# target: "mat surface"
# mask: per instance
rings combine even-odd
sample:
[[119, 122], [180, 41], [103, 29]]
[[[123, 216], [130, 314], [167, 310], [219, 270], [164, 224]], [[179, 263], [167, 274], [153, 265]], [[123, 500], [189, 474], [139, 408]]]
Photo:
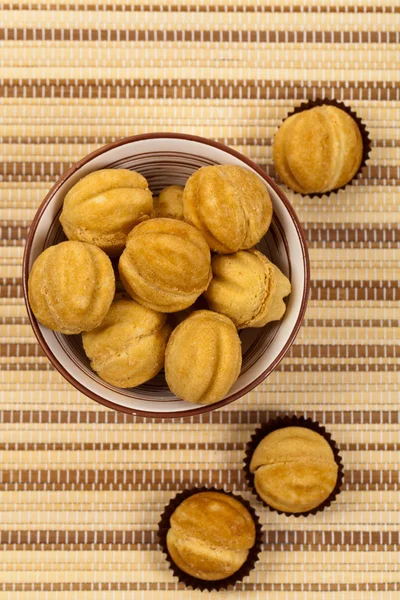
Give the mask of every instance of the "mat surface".
[[[399, 76], [400, 6], [389, 0], [271, 0], [135, 1], [71, 3], [54, 0], [50, 3], [3, 4], [0, 36], [1, 155], [0, 210], [1, 231], [0, 264], [1, 397], [0, 428], [0, 599], [19, 598], [107, 600], [133, 599], [201, 598], [201, 593], [183, 589], [173, 577], [156, 543], [156, 525], [163, 507], [176, 492], [194, 484], [212, 484], [240, 492], [259, 511], [265, 532], [263, 553], [255, 571], [228, 598], [286, 600], [395, 600], [400, 596], [399, 549], [399, 299], [400, 107]], [[312, 269], [311, 296], [305, 322], [288, 356], [264, 384], [227, 408], [198, 418], [165, 422], [134, 418], [105, 409], [78, 393], [54, 371], [36, 343], [26, 317], [21, 284], [21, 262], [27, 230], [38, 206], [53, 182], [76, 160], [105, 143], [123, 136], [155, 131], [188, 132], [223, 141], [256, 161], [274, 178], [270, 143], [283, 117], [304, 98], [331, 97], [347, 102], [365, 122], [374, 142], [369, 162], [358, 183], [330, 198], [310, 199], [287, 192], [307, 233]], [[275, 515], [251, 498], [241, 468], [244, 446], [256, 426], [270, 417], [288, 412], [307, 415], [323, 423], [340, 445], [346, 468], [345, 485], [338, 502], [325, 512], [305, 520]]]

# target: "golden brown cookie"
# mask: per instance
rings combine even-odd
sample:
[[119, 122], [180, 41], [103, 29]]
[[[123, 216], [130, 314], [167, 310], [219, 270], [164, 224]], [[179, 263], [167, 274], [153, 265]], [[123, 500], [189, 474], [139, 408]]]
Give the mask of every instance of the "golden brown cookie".
[[213, 279], [204, 295], [211, 309], [229, 317], [239, 329], [255, 327], [262, 327], [269, 322], [281, 319], [285, 313], [286, 305], [282, 299], [291, 292], [291, 284], [284, 274], [260, 252], [254, 249], [235, 252], [230, 255], [213, 255], [212, 262]]
[[237, 571], [245, 563], [250, 549], [255, 545], [255, 525], [252, 517], [243, 504], [231, 496], [218, 492], [200, 492], [184, 500], [175, 510], [170, 519], [170, 528], [167, 534], [167, 545], [171, 558], [180, 569], [194, 577], [205, 580], [219, 580], [228, 577]]
[[122, 282], [126, 290], [137, 302], [154, 310], [167, 313], [180, 311], [190, 306], [207, 287], [211, 278], [210, 253], [208, 246], [202, 235], [192, 226], [178, 220], [156, 218], [136, 226], [129, 236], [127, 245], [119, 261], [119, 271]]
[[184, 220], [183, 211], [183, 195], [184, 187], [177, 185], [172, 185], [165, 188], [161, 191], [157, 200], [156, 212], [156, 216], [162, 218], [172, 218], [182, 220]]
[[250, 465], [250, 470], [254, 474], [254, 485], [260, 497], [271, 507], [283, 512], [300, 513], [314, 509], [330, 496], [336, 485], [338, 474], [338, 467], [331, 447], [322, 435], [305, 427], [285, 427], [268, 434], [259, 444], [253, 454]]
[[324, 105], [299, 112], [286, 119], [280, 128], [275, 138], [273, 148], [273, 158], [276, 171], [283, 182], [294, 190], [303, 194], [328, 192], [343, 186], [351, 180], [359, 169], [362, 160], [363, 148], [362, 136], [356, 122], [344, 111], [334, 106]]
[[184, 213], [185, 220], [202, 232], [212, 251], [224, 254], [228, 254], [241, 249], [251, 248], [263, 237], [270, 225], [273, 211], [272, 204], [267, 188], [261, 179], [249, 170], [242, 167], [231, 165], [216, 165], [201, 168], [191, 175], [186, 184], [183, 197]]
[[191, 403], [210, 404], [220, 401], [227, 394], [239, 376], [242, 362], [241, 343], [235, 327], [231, 320], [223, 315], [207, 310], [201, 310], [193, 313], [178, 326], [172, 333], [167, 346], [165, 361], [165, 374], [169, 389], [178, 397]]
[[89, 332], [83, 333], [82, 338], [84, 350], [91, 362], [91, 367], [105, 381], [117, 387], [126, 388], [137, 386], [153, 378], [163, 368], [166, 344], [171, 328], [166, 322], [166, 316], [142, 306], [131, 299], [122, 297], [113, 302], [109, 311], [100, 326]]
[[127, 236], [136, 224], [150, 217], [153, 206], [152, 194], [144, 177], [138, 173], [125, 169], [105, 169], [90, 173], [79, 181], [66, 195], [60, 219], [65, 234], [71, 240], [78, 240], [91, 243], [101, 248], [111, 256], [119, 256], [125, 247]]
[[28, 283], [29, 301], [33, 312], [38, 321], [50, 329], [66, 334], [75, 334], [93, 329], [101, 323], [108, 311], [114, 296], [115, 288], [115, 279], [113, 269], [109, 258], [103, 251], [93, 245], [75, 241], [67, 241], [48, 248], [38, 256], [33, 265], [29, 277]]

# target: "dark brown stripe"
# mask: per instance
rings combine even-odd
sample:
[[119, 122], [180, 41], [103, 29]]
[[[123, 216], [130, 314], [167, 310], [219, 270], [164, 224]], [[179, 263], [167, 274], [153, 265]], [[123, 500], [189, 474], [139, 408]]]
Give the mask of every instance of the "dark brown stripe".
[[[0, 298], [22, 298], [23, 294], [22, 285], [20, 284], [15, 285], [10, 283], [3, 284], [2, 285], [0, 281]], [[0, 357], [3, 351], [0, 350]]]
[[344, 280], [338, 281], [326, 280], [311, 280], [310, 299], [315, 300], [344, 301], [364, 301], [369, 300], [376, 301], [380, 300], [389, 301], [396, 301], [400, 300], [400, 289], [397, 281], [387, 281], [383, 280], [375, 281], [354, 281]]
[[306, 227], [305, 231], [308, 243], [317, 242], [321, 244], [327, 243], [342, 243], [361, 242], [366, 243], [373, 242], [381, 244], [391, 242], [396, 243], [400, 242], [400, 229], [397, 224], [393, 224], [393, 228], [386, 224], [380, 227], [377, 223], [373, 227], [357, 228], [349, 227], [344, 229], [335, 227], [326, 228], [322, 224], [317, 228]]
[[[398, 248], [398, 242], [387, 241], [383, 242], [365, 242], [361, 241], [355, 242], [348, 242], [344, 241], [338, 242], [312, 241], [308, 243], [309, 248], [322, 248], [326, 249], [329, 248], [344, 249], [348, 248], [353, 249], [359, 248], [359, 249], [390, 248]], [[0, 239], [0, 246], [3, 247], [11, 246], [23, 247], [25, 244], [25, 238], [21, 238], [12, 240], [12, 244], [6, 239]], [[45, 181], [50, 183], [51, 179], [44, 179], [46, 180], [40, 179], [40, 181]], [[33, 178], [29, 178], [25, 181], [33, 181]]]
[[[399, 368], [398, 364], [385, 364], [387, 363], [374, 364], [298, 364], [284, 363], [277, 366], [275, 371], [280, 372], [398, 372]], [[43, 363], [17, 363], [11, 362], [0, 364], [0, 371], [26, 372], [27, 371], [54, 371], [55, 369], [49, 362]]]
[[[118, 469], [112, 470], [91, 469], [53, 470], [29, 470], [21, 469], [19, 470], [8, 470], [0, 471], [0, 489], [6, 484], [64, 484], [68, 486], [78, 484], [95, 484], [100, 490], [102, 485], [112, 484], [114, 486], [122, 485], [141, 486], [146, 485], [146, 489], [154, 489], [153, 486], [157, 484], [181, 484], [193, 476], [192, 470], [169, 470], [165, 469], [149, 471], [125, 470]], [[200, 469], [195, 471], [198, 484], [205, 484], [211, 480], [215, 486], [226, 478], [226, 473], [218, 469]], [[232, 483], [244, 483], [244, 476], [241, 470], [231, 472], [230, 479]]]
[[[59, 469], [20, 469], [0, 471], [0, 489], [4, 489], [5, 485], [15, 484], [19, 486], [26, 484], [37, 484], [41, 485], [64, 484], [68, 490], [77, 485], [93, 485], [98, 489], [111, 485], [119, 489], [126, 489], [118, 486], [132, 486], [132, 489], [144, 489], [140, 486], [145, 485], [147, 490], [156, 489], [175, 489], [174, 486], [193, 484], [193, 471], [189, 469], [154, 469], [150, 471], [113, 469], [108, 470], [96, 469], [73, 469], [69, 470]], [[358, 486], [360, 484], [377, 484], [385, 488], [387, 484], [400, 484], [400, 474], [398, 470], [374, 470], [350, 470], [345, 472], [345, 479], [346, 485]], [[225, 470], [217, 469], [197, 469], [196, 474], [196, 480], [199, 485], [207, 485], [212, 481], [214, 485], [225, 485], [229, 478], [229, 484], [233, 486], [241, 486], [246, 484], [243, 469], [230, 470], [228, 475]]]
[[[44, 86], [77, 87], [98, 86], [126, 88], [136, 87], [140, 88], [174, 86], [199, 89], [212, 87], [209, 79], [172, 78], [158, 79], [107, 79], [103, 77], [96, 79], [51, 79], [35, 79], [35, 85], [39, 87]], [[252, 87], [262, 90], [269, 90], [273, 88], [287, 89], [287, 81], [262, 79], [255, 81], [251, 79], [231, 80], [233, 79], [212, 79], [212, 85], [230, 88]], [[374, 80], [373, 82], [363, 81], [349, 81], [348, 85], [353, 88], [368, 90], [372, 87], [383, 89], [387, 88], [400, 90], [400, 81], [384, 81]], [[22, 87], [32, 85], [32, 79], [22, 79], [18, 78], [12, 79], [2, 78], [1, 82], [3, 86]], [[325, 87], [330, 84], [333, 89], [342, 90], [342, 81], [308, 81], [308, 87], [313, 88]], [[290, 82], [290, 87], [303, 86], [304, 80]]]
[[[9, 246], [18, 247], [23, 247], [25, 244], [25, 239], [16, 239], [11, 242], [13, 243], [10, 243], [10, 240], [4, 239], [0, 239], [0, 247], [5, 247]], [[1, 179], [1, 175], [0, 177]]]
[[0, 356], [5, 357], [41, 357], [45, 356], [45, 354], [41, 347], [37, 344], [25, 344], [11, 343], [13, 344], [5, 343], [0, 344]]
[[275, 30], [263, 31], [232, 31], [188, 30], [184, 31], [156, 30], [145, 31], [137, 29], [116, 30], [96, 29], [73, 29], [10, 28], [0, 30], [0, 40], [18, 41], [16, 40], [37, 41], [128, 41], [137, 42], [141, 41], [158, 42], [176, 41], [197, 42], [210, 42], [219, 43], [228, 42], [251, 43], [336, 43], [340, 44], [357, 43], [377, 44], [398, 43], [400, 38], [400, 32], [394, 31], [294, 31], [279, 31]]
[[[338, 224], [334, 227], [328, 226], [324, 223], [314, 224], [308, 224], [304, 227], [308, 243], [316, 241], [322, 243], [327, 242], [377, 242], [381, 243], [394, 242], [400, 242], [400, 228], [397, 223], [389, 224], [379, 224], [379, 223], [360, 225], [356, 227], [347, 223]], [[29, 231], [30, 223], [26, 222], [10, 221], [4, 221], [0, 227], [0, 236], [2, 240], [15, 240], [26, 237]]]
[[29, 324], [29, 320], [28, 317], [0, 317], [0, 324], [3, 325], [24, 325]]
[[[400, 288], [399, 281], [395, 280], [311, 280], [310, 298], [314, 300], [328, 300], [335, 301], [344, 300], [348, 301], [359, 300], [375, 300], [396, 301], [400, 300]], [[23, 298], [23, 292], [21, 284], [14, 285], [5, 278], [2, 285], [0, 284], [0, 298]], [[10, 344], [12, 350], [2, 349], [0, 344], [0, 356], [4, 352], [16, 353], [17, 344]], [[23, 352], [29, 352], [28, 344]], [[22, 356], [30, 356], [26, 353]]]
[[398, 372], [399, 368], [398, 364], [354, 364], [328, 364], [324, 365], [318, 364], [305, 364], [307, 365], [289, 364], [285, 364], [277, 366], [276, 371], [285, 372]]
[[10, 228], [13, 232], [14, 230], [20, 228], [23, 232], [27, 233], [31, 222], [30, 220], [22, 219], [16, 219], [14, 220], [3, 220], [0, 226], [0, 230], [2, 237], [7, 234], [7, 233]]
[[[17, 247], [19, 247], [24, 246], [25, 242], [25, 240], [21, 239], [14, 240], [11, 245], [10, 243], [10, 241], [6, 239], [0, 239], [0, 247], [6, 247], [12, 245], [12, 246]], [[1, 175], [0, 177], [1, 179]]]
[[264, 5], [260, 6], [223, 5], [218, 6], [186, 5], [176, 5], [172, 4], [164, 5], [153, 5], [145, 4], [141, 5], [95, 4], [42, 4], [9, 3], [1, 5], [3, 10], [57, 11], [102, 12], [177, 12], [236, 13], [353, 13], [377, 13], [394, 14], [400, 12], [399, 7], [377, 6], [326, 6], [322, 5], [316, 6], [298, 5], [300, 6], [268, 6]]
[[[159, 550], [156, 533], [152, 531], [108, 531], [104, 530], [94, 531], [35, 530], [31, 531], [20, 530], [0, 532], [0, 550], [6, 551], [29, 550], [44, 550], [48, 551], [65, 550], [71, 551], [94, 550], [106, 550], [155, 551]], [[268, 531], [263, 535], [262, 551], [286, 552], [291, 551], [397, 551], [399, 547], [399, 542], [396, 532], [361, 532], [357, 531], [343, 532], [322, 531], [318, 532], [288, 531], [277, 532], [280, 536]], [[307, 535], [313, 533], [317, 535]]]
[[[72, 544], [76, 545], [85, 544], [95, 545], [102, 544], [110, 544], [114, 545], [119, 544], [136, 546], [149, 545], [157, 546], [157, 536], [156, 531], [108, 530], [87, 530], [83, 531], [75, 530], [21, 530], [12, 531], [0, 531], [0, 544], [9, 545], [13, 544], [42, 545], [68, 545]], [[398, 540], [395, 535], [392, 540]], [[276, 535], [271, 538], [277, 540]], [[388, 539], [387, 535], [384, 539]]]
[[[13, 592], [24, 591], [37, 591], [48, 592], [71, 591], [141, 591], [145, 592], [154, 591], [173, 591], [186, 589], [183, 583], [166, 583], [158, 582], [121, 582], [113, 583], [109, 582], [99, 583], [17, 583], [0, 583], [0, 591], [9, 591]], [[235, 591], [290, 592], [349, 592], [353, 591], [378, 592], [396, 591], [400, 590], [400, 583], [255, 583], [237, 582], [235, 586]]]
[[[361, 289], [368, 288], [373, 288], [380, 289], [384, 288], [389, 289], [400, 289], [400, 280], [383, 280], [379, 279], [377, 280], [322, 280], [322, 286], [326, 287], [328, 284], [330, 288], [335, 289], [357, 288]], [[311, 287], [317, 288], [321, 286], [321, 280], [311, 280]]]
[[[33, 491], [126, 491], [139, 491], [143, 490], [143, 483], [135, 484], [130, 483], [124, 484], [120, 482], [116, 484], [112, 483], [63, 483], [0, 483], [0, 491], [22, 491], [26, 492]], [[349, 491], [400, 491], [400, 482], [390, 482], [374, 483], [366, 482], [364, 483], [348, 483], [343, 486], [343, 489]], [[193, 470], [190, 476], [183, 480], [174, 482], [150, 484], [146, 485], [146, 490], [178, 492], [185, 488], [193, 486]], [[231, 483], [231, 477], [229, 480], [218, 484], [222, 486], [228, 485], [230, 490], [242, 493], [248, 491], [248, 487], [244, 481], [242, 484]], [[209, 479], [202, 482], [203, 485], [211, 484]], [[198, 479], [196, 475], [196, 481], [198, 484]], [[213, 481], [216, 486], [218, 482]]]
[[[157, 532], [153, 530], [60, 530], [22, 530], [6, 530], [0, 531], [0, 544], [7, 545], [13, 544], [42, 545], [56, 544], [61, 545], [72, 545], [88, 544], [93, 545], [106, 544], [115, 545], [119, 544], [140, 546], [145, 545], [151, 545], [157, 547]], [[263, 532], [263, 550], [274, 549], [278, 551], [284, 546], [312, 546], [335, 547], [377, 545], [381, 546], [388, 545], [396, 547], [400, 544], [400, 535], [398, 531], [328, 531], [276, 530]]]
[[83, 451], [92, 450], [96, 451], [113, 450], [117, 451], [124, 450], [223, 450], [227, 451], [242, 450], [246, 444], [238, 442], [202, 443], [147, 443], [143, 442], [137, 443], [45, 443], [9, 443], [0, 443], [0, 450], [17, 451], [52, 451], [56, 450], [65, 451]]
[[[51, 185], [55, 182], [55, 179], [61, 175], [75, 163], [64, 163], [64, 167], [60, 173], [52, 175], [47, 174], [43, 175], [9, 175], [6, 177], [0, 177], [4, 183], [47, 183]], [[352, 182], [353, 189], [363, 186], [381, 186], [390, 187], [399, 188], [400, 184], [400, 178], [386, 178], [386, 176], [380, 178], [374, 177], [370, 178], [366, 177], [361, 177]], [[277, 179], [276, 175], [271, 165], [259, 165], [268, 175], [274, 179]], [[381, 246], [376, 246], [371, 241], [368, 247], [372, 248]], [[363, 171], [367, 176], [369, 172], [368, 167]], [[16, 246], [21, 245], [17, 241]], [[366, 247], [360, 244], [360, 248]]]
[[387, 544], [396, 547], [400, 544], [400, 535], [398, 531], [309, 531], [296, 530], [294, 531], [281, 530], [264, 532], [264, 537], [263, 541], [264, 545], [272, 549], [276, 549], [289, 546], [312, 546], [317, 547], [322, 546], [322, 548], [331, 547], [344, 548], [348, 545], [353, 547], [355, 546], [378, 545], [382, 547]]
[[[306, 222], [303, 229], [309, 234], [309, 241], [315, 239], [315, 232], [330, 232], [321, 234], [332, 239], [332, 234], [337, 231], [339, 232], [347, 232], [346, 236], [353, 236], [355, 240], [359, 236], [363, 237], [365, 230], [370, 237], [370, 232], [375, 232], [378, 236], [380, 231], [386, 231], [390, 237], [392, 231], [400, 232], [400, 225], [397, 223], [366, 223], [344, 222], [337, 222], [333, 228], [330, 222]], [[3, 220], [0, 226], [1, 235], [6, 235], [8, 230], [21, 229], [22, 233], [27, 233], [31, 224], [31, 220], [21, 219], [15, 219], [11, 220]], [[224, 144], [224, 138], [217, 138]]]
[[[379, 358], [381, 357], [394, 358], [400, 357], [400, 347], [395, 345], [343, 344], [307, 344], [305, 345], [293, 345], [288, 352], [287, 357], [302, 358], [371, 358]], [[23, 357], [38, 356], [45, 356], [44, 352], [38, 344], [32, 344], [4, 343], [0, 345], [0, 356], [19, 356]]]
[[[66, 423], [73, 424], [77, 423], [86, 424], [94, 423], [99, 424], [106, 424], [166, 422], [166, 419], [154, 419], [136, 416], [114, 411], [105, 411], [47, 410], [0, 410], [0, 423], [49, 423], [56, 424]], [[361, 411], [341, 410], [335, 411], [304, 411], [304, 415], [324, 424], [391, 424], [396, 425], [400, 423], [400, 416], [397, 410], [385, 411], [377, 410]], [[267, 422], [271, 418], [282, 416], [282, 412], [261, 410], [245, 410], [241, 411], [214, 411], [195, 416], [178, 419], [173, 419], [174, 423], [199, 423], [222, 424], [255, 424]]]
[[[58, 79], [35, 79], [35, 85], [39, 87], [44, 86], [78, 87], [81, 86], [100, 86], [126, 88], [137, 87], [178, 86], [192, 89], [194, 86], [198, 89], [212, 87], [209, 79], [174, 78], [156, 79], [123, 79], [115, 80], [103, 78], [79, 80], [67, 78], [65, 79], [60, 78]], [[236, 88], [253, 86], [256, 89], [287, 88], [287, 82], [284, 80], [261, 80], [255, 81], [246, 79], [235, 81], [231, 79], [212, 79], [212, 85], [232, 88]], [[363, 81], [349, 81], [348, 85], [353, 88], [369, 90], [371, 87], [384, 89], [388, 88], [400, 90], [400, 81], [384, 81], [374, 80], [373, 82]], [[32, 79], [11, 78], [4, 78], [0, 80], [3, 86], [13, 86], [23, 87], [32, 85]], [[320, 87], [325, 87], [331, 84], [333, 89], [341, 90], [342, 86], [340, 81], [309, 81], [307, 86], [311, 88]], [[290, 82], [290, 87], [295, 86], [303, 86], [305, 81], [299, 80]]]
[[[383, 242], [374, 242], [370, 241], [366, 242], [361, 241], [355, 242], [348, 242], [344, 241], [338, 242], [332, 241], [328, 242], [322, 241], [314, 241], [308, 242], [309, 248], [322, 248], [326, 249], [330, 248], [341, 249], [364, 249], [397, 248], [400, 246], [398, 241], [393, 242], [388, 240]], [[6, 239], [0, 239], [0, 246], [3, 247], [11, 246], [23, 247], [25, 244], [25, 238], [13, 239], [10, 245], [10, 240]], [[50, 184], [50, 179], [48, 181]]]
[[22, 284], [22, 278], [20, 277], [0, 277], [0, 286], [16, 286], [20, 287]]
[[0, 238], [2, 242], [18, 240], [22, 238], [26, 238], [29, 230], [29, 226], [10, 225], [9, 226], [7, 222], [3, 222], [0, 227]]
[[[303, 323], [304, 327], [352, 327], [369, 328], [367, 327], [382, 328], [396, 328], [400, 327], [400, 321], [393, 319], [305, 319]], [[25, 325], [29, 324], [29, 319], [26, 317], [0, 317], [0, 325]]]
[[293, 345], [288, 352], [287, 357], [306, 358], [351, 358], [355, 357], [360, 358], [377, 358], [384, 357], [391, 358], [400, 357], [400, 346], [357, 344], [352, 345], [338, 344], [322, 344], [320, 345], [309, 344], [305, 345]]
[[400, 327], [400, 321], [392, 319], [370, 319], [366, 320], [358, 319], [305, 319], [302, 326], [309, 327], [357, 327], [366, 328], [370, 327], [379, 328], [383, 327], [396, 328]]
[[[4, 182], [50, 182], [64, 174], [66, 170], [73, 166], [73, 161], [63, 162], [42, 162], [38, 163], [10, 162], [3, 162], [2, 170], [3, 174], [2, 178]], [[394, 166], [374, 166], [372, 165], [364, 168], [363, 173], [363, 178], [357, 179], [353, 185], [361, 186], [370, 185], [400, 186], [400, 167]], [[276, 179], [276, 174], [272, 165], [259, 164], [259, 165], [271, 178]]]
[[[29, 136], [0, 136], [2, 144], [27, 144], [31, 145], [48, 144], [57, 144], [61, 145], [76, 144], [94, 144], [105, 145], [118, 140], [118, 136], [45, 136], [43, 137], [39, 136], [35, 137]], [[231, 146], [243, 145], [252, 147], [261, 146], [272, 146], [273, 138], [262, 138], [226, 137], [224, 138], [215, 138], [215, 141]], [[391, 148], [400, 147], [400, 140], [394, 139], [380, 139], [371, 141], [372, 147], [386, 147]]]
[[[29, 550], [74, 551], [92, 550], [119, 551], [123, 550], [132, 551], [159, 551], [160, 548], [158, 544], [125, 544], [99, 543], [95, 545], [82, 543], [76, 544], [71, 543], [65, 544], [27, 544], [0, 544], [0, 550], [7, 551]], [[271, 545], [262, 544], [262, 551], [286, 552], [291, 551], [370, 551], [377, 551], [381, 552], [394, 551], [398, 551], [398, 545], [392, 545], [386, 544], [382, 545], [376, 544], [369, 544], [364, 546], [347, 544], [345, 546], [335, 545], [333, 546], [329, 544], [325, 546], [309, 544], [291, 544]]]
[[[187, 442], [183, 443], [148, 443], [144, 442], [136, 443], [132, 442], [98, 443], [58, 442], [41, 443], [37, 442], [29, 443], [28, 442], [22, 443], [0, 442], [0, 451], [95, 451], [150, 450], [165, 450], [169, 451], [174, 450], [193, 450], [232, 451], [243, 450], [248, 442], [208, 442], [191, 443]], [[342, 443], [340, 447], [342, 451], [396, 451], [400, 450], [400, 443]]]
[[[304, 229], [308, 243], [311, 247], [335, 247], [351, 248], [366, 247], [398, 247], [400, 240], [400, 227], [396, 224], [377, 224], [354, 227], [347, 224], [337, 224], [336, 228], [328, 227], [324, 223], [320, 223], [318, 227], [313, 224], [306, 224]], [[30, 224], [17, 221], [11, 222], [5, 221], [0, 228], [0, 236], [1, 244], [5, 246], [11, 242], [15, 245], [23, 245], [28, 234]]]
[[[309, 82], [309, 86], [302, 82], [295, 82], [289, 85], [282, 81], [259, 81], [257, 86], [254, 81], [240, 81], [236, 83], [224, 80], [213, 80], [212, 83], [186, 79], [178, 80], [144, 80], [108, 81], [100, 79], [95, 81], [56, 80], [52, 83], [47, 81], [25, 81], [17, 80], [2, 80], [0, 87], [0, 97], [17, 98], [100, 98], [111, 99], [118, 98], [153, 99], [157, 98], [192, 99], [258, 99], [263, 100], [284, 99], [288, 100], [313, 99], [320, 89], [330, 89], [330, 97], [340, 100], [366, 100], [391, 101], [400, 99], [400, 87], [392, 82], [375, 81], [369, 85], [365, 82], [350, 82], [344, 87], [339, 87], [340, 81]], [[384, 170], [397, 167], [381, 167]]]
[[[336, 229], [340, 231], [344, 230], [349, 232], [349, 235], [353, 235], [350, 232], [359, 230], [361, 235], [364, 230], [369, 231], [390, 229], [399, 230], [400, 226], [397, 222], [391, 223], [374, 223], [368, 222], [364, 223], [350, 222], [338, 222], [333, 225], [329, 222], [306, 222], [305, 226], [307, 231], [310, 231], [311, 236], [311, 230], [320, 230], [325, 231], [330, 230], [334, 231]], [[315, 198], [309, 200], [315, 202]]]
[[371, 242], [373, 241], [365, 242], [361, 241], [355, 242], [321, 242], [313, 241], [308, 243], [308, 247], [314, 249], [320, 248], [329, 249], [379, 249], [386, 248], [390, 249], [399, 247], [399, 243], [390, 241], [384, 242]]

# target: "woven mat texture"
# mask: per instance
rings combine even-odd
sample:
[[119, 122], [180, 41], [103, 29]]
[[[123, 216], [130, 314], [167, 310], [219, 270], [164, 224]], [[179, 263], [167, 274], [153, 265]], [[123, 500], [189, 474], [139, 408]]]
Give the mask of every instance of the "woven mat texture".
[[[77, 1], [53, 0], [49, 3], [3, 3], [0, 36], [1, 155], [0, 176], [0, 380], [0, 599], [82, 600], [239, 598], [249, 600], [396, 600], [400, 597], [399, 548], [399, 302], [400, 104], [399, 81], [400, 4], [389, 0], [165, 0]], [[308, 237], [312, 271], [311, 296], [304, 324], [290, 352], [275, 372], [256, 390], [224, 409], [200, 417], [164, 422], [132, 417], [103, 408], [76, 391], [51, 366], [37, 344], [27, 320], [21, 285], [21, 263], [26, 235], [38, 205], [57, 177], [79, 158], [109, 141], [144, 132], [167, 131], [193, 133], [222, 141], [253, 159], [275, 178], [271, 155], [271, 141], [285, 115], [303, 100], [320, 97], [344, 100], [364, 120], [372, 138], [372, 154], [358, 183], [329, 198], [310, 199], [288, 192]], [[239, 491], [259, 512], [265, 533], [261, 559], [252, 575], [230, 592], [204, 594], [184, 589], [173, 577], [157, 545], [156, 528], [161, 510], [175, 492], [199, 483]], [[326, 426], [341, 447], [346, 469], [345, 485], [338, 502], [323, 513], [307, 519], [289, 518], [268, 512], [249, 494], [241, 468], [244, 446], [258, 424], [287, 411], [310, 416]]]

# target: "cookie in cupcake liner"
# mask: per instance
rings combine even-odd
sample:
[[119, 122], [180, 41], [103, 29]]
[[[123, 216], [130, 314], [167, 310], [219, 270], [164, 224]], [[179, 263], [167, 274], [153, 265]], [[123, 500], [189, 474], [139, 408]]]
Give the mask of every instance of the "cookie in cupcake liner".
[[[158, 535], [159, 543], [172, 571], [179, 581], [189, 588], [210, 591], [214, 590], [217, 591], [231, 588], [248, 576], [254, 568], [259, 556], [262, 544], [262, 528], [257, 514], [248, 501], [244, 500], [240, 495], [221, 489], [205, 486], [191, 488], [177, 494], [165, 507], [158, 525]], [[254, 522], [256, 535], [254, 544], [250, 550], [246, 560], [242, 566], [233, 574], [223, 579], [215, 580], [204, 580], [188, 574], [177, 566], [173, 560], [168, 550], [167, 543], [167, 534], [170, 527], [170, 518], [177, 508], [184, 500], [202, 492], [214, 492], [224, 494], [229, 496], [240, 502], [247, 510], [250, 514]]]
[[[270, 420], [255, 431], [247, 445], [244, 460], [244, 469], [246, 480], [254, 495], [270, 510], [287, 516], [304, 517], [315, 514], [324, 510], [334, 502], [339, 494], [344, 480], [344, 469], [341, 457], [336, 443], [332, 438], [330, 433], [322, 426], [317, 422], [305, 417], [292, 415], [294, 416], [285, 416]], [[270, 506], [259, 494], [255, 488], [254, 475], [250, 470], [250, 465], [252, 457], [257, 447], [263, 439], [271, 433], [279, 429], [283, 429], [288, 427], [303, 427], [311, 430], [321, 435], [329, 445], [332, 450], [338, 469], [336, 484], [332, 491], [326, 499], [317, 506], [309, 510], [302, 512], [287, 512]]]
[[[292, 110], [283, 120], [283, 122], [287, 120], [290, 117], [298, 113], [309, 110], [316, 107], [326, 105], [335, 107], [347, 113], [356, 123], [361, 135], [363, 146], [362, 158], [359, 168], [350, 180], [345, 184], [341, 186], [325, 192], [317, 192], [303, 193], [293, 190], [304, 197], [316, 197], [320, 198], [334, 194], [352, 184], [358, 177], [366, 165], [371, 149], [371, 140], [365, 125], [357, 114], [343, 102], [331, 99], [316, 99], [303, 102]], [[283, 182], [288, 187], [292, 189], [287, 183]]]

